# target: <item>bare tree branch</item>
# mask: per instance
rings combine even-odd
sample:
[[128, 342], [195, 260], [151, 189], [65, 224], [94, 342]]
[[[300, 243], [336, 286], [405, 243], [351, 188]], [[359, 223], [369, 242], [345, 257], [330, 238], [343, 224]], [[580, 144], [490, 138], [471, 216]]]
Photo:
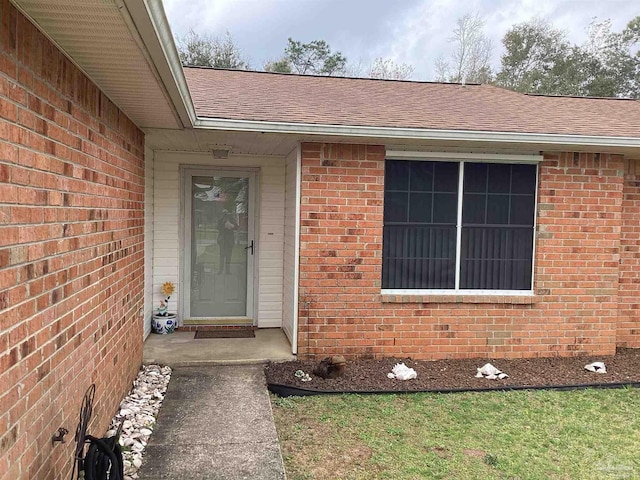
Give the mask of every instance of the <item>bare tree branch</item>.
[[466, 14], [458, 19], [453, 34], [449, 39], [455, 48], [451, 56], [451, 63], [447, 62], [442, 56], [435, 61], [436, 75], [439, 81], [485, 83], [491, 82], [492, 74], [490, 64], [493, 47], [491, 40], [484, 33], [484, 20], [479, 14]]

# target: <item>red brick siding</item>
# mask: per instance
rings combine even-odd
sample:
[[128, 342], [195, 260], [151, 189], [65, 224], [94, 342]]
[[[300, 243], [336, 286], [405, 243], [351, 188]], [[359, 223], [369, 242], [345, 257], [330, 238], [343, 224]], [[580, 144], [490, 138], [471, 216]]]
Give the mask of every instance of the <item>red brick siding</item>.
[[622, 225], [621, 230], [619, 304], [619, 321], [617, 335], [618, 346], [640, 348], [640, 160], [625, 159], [625, 175], [624, 179]]
[[535, 298], [522, 302], [507, 298], [461, 298], [454, 303], [433, 297], [414, 299], [381, 297], [380, 291], [385, 147], [377, 146], [304, 143], [302, 147], [302, 176], [300, 270], [299, 351], [301, 356], [320, 356], [337, 353], [352, 357], [409, 356], [415, 358], [516, 357], [591, 354], [610, 354], [614, 353], [617, 315], [619, 240], [622, 198], [622, 158], [608, 155], [567, 153], [546, 155], [539, 172], [538, 237], [536, 243]]
[[[143, 305], [143, 202], [144, 194], [143, 133], [27, 20], [6, 0], [0, 1], [0, 263], [0, 480], [66, 478], [70, 475], [74, 446], [73, 438], [83, 393], [92, 382], [98, 384], [91, 433], [102, 434], [141, 363], [142, 337], [140, 310]], [[70, 430], [66, 444], [51, 445], [51, 437], [60, 426]]]

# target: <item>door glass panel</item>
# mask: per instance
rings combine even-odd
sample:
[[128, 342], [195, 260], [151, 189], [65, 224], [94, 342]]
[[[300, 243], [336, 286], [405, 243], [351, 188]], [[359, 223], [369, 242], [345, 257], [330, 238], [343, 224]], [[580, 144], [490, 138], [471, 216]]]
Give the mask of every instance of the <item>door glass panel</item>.
[[190, 317], [210, 317], [247, 316], [247, 279], [248, 251], [249, 187], [249, 179], [245, 177], [192, 176], [191, 183], [191, 271]]

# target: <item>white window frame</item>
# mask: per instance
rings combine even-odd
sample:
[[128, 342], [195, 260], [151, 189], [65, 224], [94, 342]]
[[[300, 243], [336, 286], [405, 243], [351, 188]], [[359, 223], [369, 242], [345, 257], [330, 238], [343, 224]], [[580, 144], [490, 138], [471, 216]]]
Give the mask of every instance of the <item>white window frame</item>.
[[458, 185], [458, 207], [456, 225], [455, 289], [381, 289], [381, 294], [385, 295], [420, 296], [428, 295], [447, 296], [465, 295], [476, 296], [533, 296], [536, 248], [537, 214], [538, 191], [539, 181], [539, 168], [536, 168], [534, 203], [533, 239], [531, 281], [531, 288], [527, 290], [502, 290], [460, 289], [460, 275], [462, 227], [462, 207], [464, 172], [465, 163], [495, 163], [518, 164], [530, 164], [539, 165], [544, 157], [540, 155], [517, 155], [507, 154], [440, 152], [392, 151], [387, 151], [386, 161], [402, 160], [456, 162], [460, 163]]

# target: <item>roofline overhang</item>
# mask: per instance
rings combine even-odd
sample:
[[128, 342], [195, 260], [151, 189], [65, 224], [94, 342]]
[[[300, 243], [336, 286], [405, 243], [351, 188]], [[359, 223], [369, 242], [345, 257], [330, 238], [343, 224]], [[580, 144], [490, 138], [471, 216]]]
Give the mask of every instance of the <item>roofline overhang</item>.
[[405, 140], [444, 141], [563, 146], [572, 145], [583, 147], [614, 148], [640, 148], [640, 137], [621, 137], [590, 135], [575, 135], [461, 130], [359, 126], [261, 121], [198, 117], [193, 102], [165, 12], [161, 0], [119, 0], [124, 2], [133, 20], [184, 126], [199, 129], [288, 134], [319, 136]]
[[193, 127], [196, 120], [196, 114], [177, 49], [174, 42], [172, 33], [161, 0], [120, 0], [125, 5], [129, 15], [134, 24], [136, 29], [146, 48], [152, 64], [156, 69], [158, 75], [180, 120], [184, 127]]
[[[172, 106], [177, 120], [185, 127], [193, 127], [196, 119], [196, 113], [194, 107], [168, 21], [161, 0], [114, 0], [120, 10], [124, 20], [141, 52], [148, 62], [150, 67], [155, 70], [154, 74], [164, 88], [164, 92]], [[24, 9], [19, 0], [9, 0], [34, 26], [88, 78], [96, 84], [107, 97], [127, 115], [127, 113], [93, 78], [56, 40]]]
[[[485, 131], [361, 126], [261, 121], [202, 117], [198, 117], [187, 83], [182, 65], [161, 0], [116, 0], [117, 4], [126, 7], [125, 21], [131, 21], [144, 45], [151, 65], [155, 67], [157, 75], [162, 83], [177, 116], [184, 127], [192, 127], [198, 129], [290, 134], [317, 136], [404, 140], [474, 142], [508, 144], [551, 145], [609, 148], [640, 148], [640, 138], [590, 135], [574, 135]], [[19, 4], [19, 0], [10, 0], [22, 13], [29, 17]], [[55, 41], [51, 39], [62, 50]]]
[[561, 145], [574, 145], [584, 147], [623, 148], [640, 148], [640, 138], [634, 137], [591, 136], [487, 131], [455, 130], [410, 128], [359, 126], [256, 121], [198, 117], [194, 123], [195, 129], [219, 130], [306, 135], [373, 138], [396, 140], [409, 140], [475, 142], [510, 144]]

